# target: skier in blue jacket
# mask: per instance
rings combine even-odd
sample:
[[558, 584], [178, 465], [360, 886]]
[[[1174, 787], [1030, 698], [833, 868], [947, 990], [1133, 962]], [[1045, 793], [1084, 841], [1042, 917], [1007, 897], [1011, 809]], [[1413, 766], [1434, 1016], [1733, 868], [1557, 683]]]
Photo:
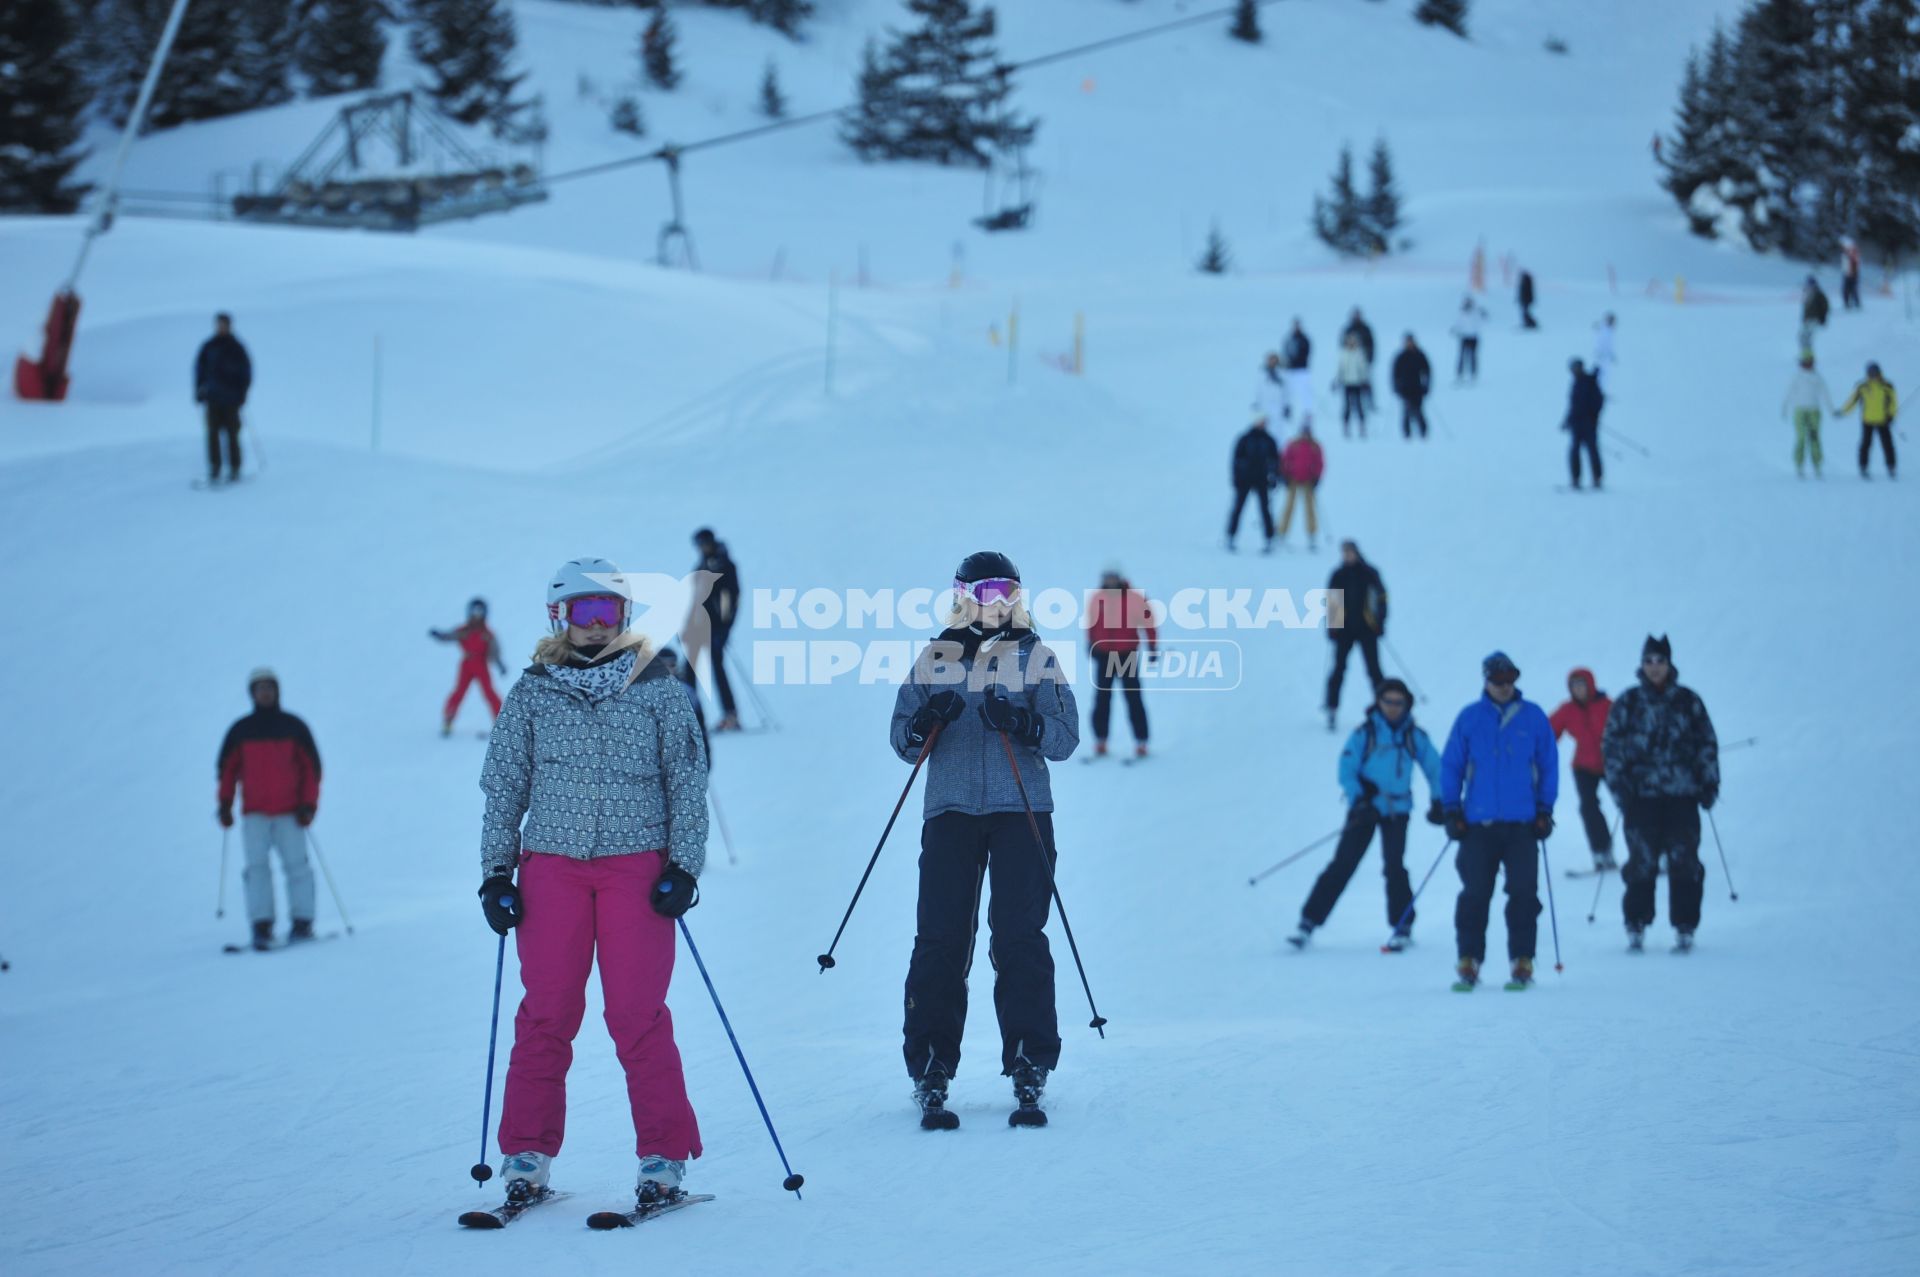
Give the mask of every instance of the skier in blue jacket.
[[1381, 833], [1389, 925], [1395, 929], [1388, 947], [1397, 953], [1410, 942], [1412, 890], [1405, 865], [1405, 849], [1413, 802], [1413, 777], [1416, 766], [1425, 774], [1431, 800], [1427, 818], [1435, 826], [1444, 822], [1438, 792], [1440, 760], [1427, 733], [1414, 723], [1410, 710], [1412, 698], [1404, 681], [1386, 678], [1364, 723], [1351, 734], [1339, 759], [1339, 780], [1350, 810], [1331, 862], [1317, 880], [1303, 908], [1298, 931], [1288, 942], [1303, 949], [1316, 928], [1323, 925], [1366, 851], [1377, 826]]
[[1557, 743], [1546, 713], [1522, 697], [1516, 685], [1520, 671], [1504, 652], [1496, 651], [1483, 661], [1484, 695], [1459, 712], [1442, 755], [1440, 793], [1448, 833], [1459, 845], [1456, 863], [1463, 885], [1456, 907], [1459, 988], [1470, 989], [1477, 984], [1486, 949], [1486, 931], [1495, 879], [1504, 866], [1508, 901], [1505, 912], [1513, 982], [1521, 987], [1531, 982], [1539, 911], [1537, 843], [1550, 835], [1558, 780]]

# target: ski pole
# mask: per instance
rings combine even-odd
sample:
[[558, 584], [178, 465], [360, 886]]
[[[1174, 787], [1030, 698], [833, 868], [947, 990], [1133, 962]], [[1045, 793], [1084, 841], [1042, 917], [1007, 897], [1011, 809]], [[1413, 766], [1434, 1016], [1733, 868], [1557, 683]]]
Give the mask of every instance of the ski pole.
[[763, 729], [770, 731], [780, 731], [780, 726], [752, 679], [744, 675], [749, 672], [744, 669], [740, 661], [732, 651], [728, 651], [723, 659], [730, 664], [734, 676], [746, 690], [748, 697], [752, 700]]
[[348, 935], [352, 935], [354, 930], [343, 904], [319, 844], [309, 827], [306, 833], [336, 906]]
[[1000, 735], [1016, 785], [1022, 797], [1030, 829], [1035, 841], [1036, 851], [1048, 876], [1049, 888], [1059, 912], [1065, 934], [1088, 1000], [1091, 1017], [1090, 1024], [1104, 1040], [1104, 1026], [1108, 1021], [1098, 1013], [1087, 977], [1057, 885], [1048, 846], [1041, 836], [1036, 817], [1022, 779], [1008, 734], [1000, 730]]
[[737, 866], [738, 860], [726, 821], [716, 793], [709, 783], [708, 797], [711, 804], [727, 850], [729, 866]]
[[1723, 873], [1727, 878], [1731, 901], [1737, 902], [1739, 898], [1738, 894], [1733, 885], [1723, 845], [1717, 830], [1717, 823], [1714, 819], [1710, 808], [1707, 812], [1710, 827], [1712, 830], [1723, 867]]
[[1651, 459], [1652, 454], [1644, 445], [1623, 434], [1615, 428], [1608, 427], [1609, 434], [1616, 440], [1625, 445], [1643, 457]]
[[216, 919], [224, 918], [224, 901], [229, 854], [230, 828], [222, 828], [220, 874], [217, 894]]
[[1564, 972], [1557, 927], [1557, 912], [1554, 901], [1550, 863], [1548, 856], [1545, 839], [1540, 839], [1539, 844], [1549, 900], [1549, 909], [1555, 952], [1555, 972]]
[[470, 1169], [470, 1174], [477, 1184], [482, 1184], [492, 1177], [492, 1170], [487, 1160], [486, 1149], [488, 1132], [490, 1127], [490, 1107], [497, 1043], [497, 1034], [503, 974], [506, 933], [499, 935], [488, 1052], [485, 1090], [483, 1096], [483, 1119], [480, 1140], [480, 1159]]
[[1719, 746], [1719, 752], [1723, 753], [1738, 749], [1749, 747], [1757, 745], [1759, 738], [1755, 735], [1741, 740]]
[[694, 959], [745, 1076], [750, 1089], [787, 1175], [782, 1184], [783, 1189], [793, 1192], [798, 1200], [804, 1178], [792, 1170], [771, 1119], [720, 999], [683, 917], [677, 919], [680, 931]]
[[1410, 669], [1383, 633], [1379, 637], [1380, 642], [1396, 665], [1400, 667], [1408, 683], [1420, 701], [1425, 702], [1428, 698]]
[[1248, 886], [1253, 886], [1278, 870], [1297, 861], [1315, 849], [1338, 837], [1343, 830], [1344, 826], [1318, 839], [1266, 869], [1248, 879]]
[[267, 467], [267, 460], [258, 429], [249, 418], [244, 427], [248, 435], [250, 449], [255, 455], [255, 468], [254, 472], [256, 476], [263, 475]]
[[[1450, 838], [1444, 843], [1441, 851], [1421, 881], [1407, 907], [1394, 927], [1393, 934], [1397, 936], [1413, 916], [1415, 904], [1443, 860], [1448, 850], [1454, 846], [1454, 840]], [[1381, 946], [1381, 953], [1388, 953], [1392, 951], [1390, 945], [1392, 938], [1390, 934], [1389, 941]]]
[[923, 746], [893, 811], [883, 831], [827, 952], [817, 957], [821, 973], [837, 965], [832, 955], [871, 874], [879, 856], [919, 772], [935, 744], [943, 727], [943, 723], [937, 724]]
[[[1601, 898], [1607, 879], [1607, 872], [1603, 870], [1596, 873], [1597, 880], [1595, 897], [1590, 910], [1588, 920], [1590, 925], [1594, 923]], [[1620, 822], [1619, 817], [1616, 816], [1613, 829], [1609, 831], [1611, 842]]]

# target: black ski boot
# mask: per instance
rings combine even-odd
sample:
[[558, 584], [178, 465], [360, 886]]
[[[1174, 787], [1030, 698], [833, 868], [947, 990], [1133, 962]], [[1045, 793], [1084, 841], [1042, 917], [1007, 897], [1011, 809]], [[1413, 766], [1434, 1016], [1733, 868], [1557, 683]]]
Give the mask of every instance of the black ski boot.
[[272, 948], [272, 934], [273, 924], [271, 920], [253, 922], [252, 948], [257, 951], [266, 951]]
[[1029, 1063], [1023, 1058], [1015, 1066], [1011, 1076], [1017, 1108], [1009, 1116], [1009, 1126], [1041, 1127], [1047, 1124], [1047, 1115], [1040, 1105], [1048, 1073], [1046, 1069]]
[[921, 1128], [927, 1130], [953, 1130], [959, 1127], [958, 1116], [946, 1108], [949, 1079], [946, 1074], [933, 1068], [914, 1083], [914, 1101], [921, 1110]]
[[292, 923], [288, 938], [288, 944], [307, 941], [315, 939], [312, 919], [295, 919]]

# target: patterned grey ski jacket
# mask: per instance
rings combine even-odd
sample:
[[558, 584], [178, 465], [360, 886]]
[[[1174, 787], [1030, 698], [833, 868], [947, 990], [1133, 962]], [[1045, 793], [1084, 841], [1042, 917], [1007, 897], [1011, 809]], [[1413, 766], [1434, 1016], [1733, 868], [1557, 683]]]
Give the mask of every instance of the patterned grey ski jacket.
[[1076, 701], [1054, 653], [1029, 632], [983, 644], [976, 655], [966, 656], [955, 631], [945, 632], [920, 653], [909, 681], [900, 687], [891, 724], [891, 744], [902, 760], [913, 762], [919, 751], [907, 741], [909, 721], [937, 691], [954, 690], [967, 703], [959, 718], [942, 729], [927, 761], [923, 816], [928, 819], [952, 810], [976, 815], [1025, 811], [1001, 738], [979, 716], [989, 686], [995, 686], [1013, 703], [1036, 712], [1045, 724], [1039, 749], [1018, 743], [1013, 746], [1027, 794], [1036, 812], [1053, 811], [1047, 760], [1063, 761], [1072, 755], [1079, 741]]
[[584, 860], [666, 848], [669, 859], [697, 877], [704, 866], [708, 821], [706, 798], [708, 767], [700, 730], [682, 687], [655, 658], [631, 680], [600, 701], [550, 674], [543, 664], [530, 665], [514, 684], [495, 723], [480, 782], [486, 797], [481, 856], [484, 875], [511, 875], [522, 849]]
[[1645, 679], [1614, 701], [1604, 730], [1602, 748], [1607, 786], [1621, 804], [1652, 797], [1698, 797], [1720, 786], [1716, 734], [1700, 696], [1678, 683], [1679, 672], [1673, 669], [1664, 687], [1656, 688]]

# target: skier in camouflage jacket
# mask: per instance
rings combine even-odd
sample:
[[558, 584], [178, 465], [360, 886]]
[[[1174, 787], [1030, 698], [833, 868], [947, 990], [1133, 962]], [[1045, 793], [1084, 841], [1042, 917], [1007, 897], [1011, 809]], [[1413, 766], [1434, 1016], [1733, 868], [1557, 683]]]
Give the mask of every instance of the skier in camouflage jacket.
[[1668, 860], [1670, 919], [1686, 947], [1699, 923], [1705, 871], [1699, 858], [1700, 810], [1712, 808], [1720, 789], [1716, 733], [1700, 696], [1679, 684], [1667, 636], [1649, 636], [1644, 645], [1638, 685], [1614, 701], [1601, 744], [1607, 784], [1621, 808], [1629, 858], [1621, 873], [1626, 886], [1622, 908], [1632, 947], [1640, 947], [1642, 934], [1655, 918], [1655, 889], [1661, 856]]

